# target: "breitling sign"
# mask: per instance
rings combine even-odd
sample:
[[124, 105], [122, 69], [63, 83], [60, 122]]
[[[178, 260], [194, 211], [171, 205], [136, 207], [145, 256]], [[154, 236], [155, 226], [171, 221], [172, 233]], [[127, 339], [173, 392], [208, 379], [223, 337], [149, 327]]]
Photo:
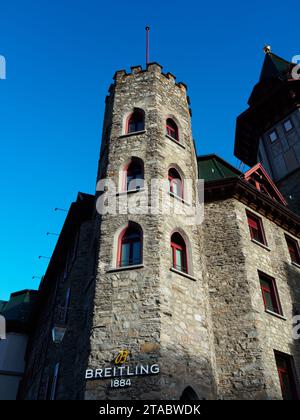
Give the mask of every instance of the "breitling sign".
[[156, 375], [160, 372], [160, 368], [158, 364], [145, 365], [141, 364], [133, 365], [126, 365], [127, 359], [129, 355], [129, 350], [122, 350], [117, 356], [114, 360], [114, 366], [96, 369], [87, 369], [86, 372], [85, 379], [90, 380], [103, 379], [111, 379], [110, 384], [112, 388], [126, 387], [131, 386], [131, 378], [133, 377], [149, 375]]

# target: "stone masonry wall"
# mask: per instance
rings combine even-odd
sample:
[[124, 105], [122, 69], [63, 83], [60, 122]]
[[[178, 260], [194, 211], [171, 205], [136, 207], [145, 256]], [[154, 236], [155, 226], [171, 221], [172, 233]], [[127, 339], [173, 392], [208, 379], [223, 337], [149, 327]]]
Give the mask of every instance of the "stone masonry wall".
[[[263, 247], [251, 241], [244, 204], [236, 201], [236, 212], [242, 238], [244, 252], [246, 256], [246, 272], [250, 290], [253, 310], [255, 314], [259, 345], [262, 350], [262, 359], [265, 379], [264, 384], [266, 394], [268, 399], [282, 399], [280, 385], [274, 355], [274, 350], [293, 356], [298, 380], [300, 376], [300, 340], [294, 340], [292, 336], [293, 317], [300, 304], [300, 267], [292, 264], [285, 237], [285, 231], [273, 222], [257, 213], [262, 219], [268, 247]], [[259, 281], [258, 270], [270, 276], [275, 279], [284, 319], [265, 312]]]
[[[93, 274], [91, 270], [94, 265], [93, 258], [92, 246], [93, 225], [91, 221], [82, 223], [79, 232], [79, 241], [75, 260], [66, 279], [51, 279], [56, 286], [52, 288], [47, 300], [43, 306], [31, 341], [26, 368], [25, 380], [18, 398], [28, 400], [46, 399], [47, 389], [52, 376], [55, 364], [60, 362], [59, 377], [57, 385], [56, 399], [67, 400], [82, 399], [89, 344], [89, 308], [91, 308], [90, 296], [86, 289]], [[65, 303], [66, 289], [71, 287], [71, 296], [66, 334], [61, 344], [54, 344], [52, 340], [52, 329], [55, 324], [59, 324], [59, 315]], [[62, 263], [61, 272], [63, 273], [64, 267]]]
[[[293, 305], [299, 305], [300, 268], [292, 265], [285, 240], [284, 230], [268, 219], [262, 216], [269, 249], [263, 247], [251, 241], [247, 219], [245, 205], [234, 199], [230, 199], [206, 204], [204, 229], [205, 249], [209, 279], [210, 295], [216, 352], [218, 396], [225, 399], [281, 399], [281, 392], [274, 354], [274, 349], [293, 356], [299, 377], [299, 341], [292, 340], [292, 323]], [[275, 278], [285, 320], [265, 312], [258, 274], [258, 270]]]
[[[91, 351], [88, 368], [94, 369], [112, 366], [112, 360], [123, 348], [130, 351], [129, 364], [159, 363], [161, 370], [160, 376], [132, 378], [132, 387], [123, 390], [110, 388], [110, 380], [87, 381], [85, 399], [156, 399], [167, 398], [178, 399], [186, 386], [192, 386], [200, 397], [211, 398], [213, 394], [213, 385], [211, 339], [208, 332], [209, 312], [208, 307], [206, 278], [202, 275], [203, 267], [198, 227], [187, 226], [185, 215], [159, 215], [149, 214], [108, 214], [98, 218], [97, 230], [100, 249], [95, 293], [93, 327], [91, 338]], [[191, 131], [189, 108], [184, 84], [175, 84], [174, 76], [162, 74], [159, 64], [150, 64], [146, 72], [134, 67], [130, 75], [122, 71], [116, 73], [115, 84], [110, 90], [111, 95], [107, 100], [107, 116], [112, 115], [112, 121], [106, 120], [103, 125], [110, 128], [107, 148], [107, 167], [99, 170], [99, 177], [104, 173], [119, 186], [120, 182], [119, 172], [133, 156], [144, 160], [146, 184], [152, 179], [168, 180], [168, 167], [174, 166], [187, 178], [196, 179], [196, 160]], [[118, 235], [129, 220], [138, 223], [143, 231], [143, 266], [124, 270], [116, 268], [116, 244]], [[171, 271], [171, 256], [170, 239], [174, 230], [180, 231], [189, 243], [192, 278]], [[124, 135], [124, 120], [136, 107], [145, 110], [145, 131], [138, 134]], [[179, 127], [180, 145], [166, 135], [165, 124], [168, 117], [174, 118]], [[144, 192], [131, 194], [131, 199], [143, 198]], [[189, 200], [192, 205], [195, 199], [195, 190]], [[177, 200], [170, 196], [171, 201]], [[119, 195], [117, 201], [123, 198]]]

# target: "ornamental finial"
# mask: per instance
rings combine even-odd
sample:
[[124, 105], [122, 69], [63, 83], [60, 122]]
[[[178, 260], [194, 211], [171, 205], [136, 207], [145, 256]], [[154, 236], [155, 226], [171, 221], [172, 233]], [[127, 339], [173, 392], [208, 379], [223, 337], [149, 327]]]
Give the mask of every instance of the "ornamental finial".
[[264, 53], [267, 54], [271, 53], [271, 46], [269, 45], [265, 45], [263, 49]]

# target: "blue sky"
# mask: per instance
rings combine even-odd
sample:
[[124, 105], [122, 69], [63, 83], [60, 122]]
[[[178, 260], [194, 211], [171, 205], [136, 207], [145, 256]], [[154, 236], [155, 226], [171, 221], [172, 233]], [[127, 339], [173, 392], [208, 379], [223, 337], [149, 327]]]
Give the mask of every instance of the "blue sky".
[[0, 299], [7, 299], [11, 292], [25, 288], [37, 288], [39, 281], [31, 276], [44, 274], [48, 260], [38, 260], [39, 255], [51, 256], [57, 237], [46, 237], [46, 231], [60, 232], [66, 213], [53, 212], [54, 207], [68, 208], [79, 191], [94, 193], [105, 96], [115, 70], [145, 63], [145, 38], [144, 29], [147, 23], [151, 26], [151, 45], [150, 60], [158, 62], [188, 85], [193, 111], [193, 131], [199, 154], [215, 152], [234, 164], [233, 147], [236, 116], [245, 109], [247, 99], [253, 86], [257, 81], [264, 56], [262, 50], [265, 43], [271, 43], [274, 52], [288, 59], [299, 53], [299, 6], [285, 7], [279, 0], [251, 1], [182, 1], [174, 0], [138, 2], [88, 0], [2, 0], [0, 12], [0, 55], [5, 56], [7, 64], [7, 81], [0, 80], [0, 139], [1, 143], [0, 164], [1, 171], [0, 242]]

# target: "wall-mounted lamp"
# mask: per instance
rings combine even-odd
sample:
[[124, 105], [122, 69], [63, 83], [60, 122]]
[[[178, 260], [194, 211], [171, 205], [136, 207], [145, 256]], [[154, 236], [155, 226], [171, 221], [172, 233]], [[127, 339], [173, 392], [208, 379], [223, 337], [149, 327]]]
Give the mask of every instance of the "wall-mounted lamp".
[[52, 330], [52, 339], [55, 344], [61, 344], [63, 340], [67, 329], [66, 327], [58, 326], [54, 326]]

